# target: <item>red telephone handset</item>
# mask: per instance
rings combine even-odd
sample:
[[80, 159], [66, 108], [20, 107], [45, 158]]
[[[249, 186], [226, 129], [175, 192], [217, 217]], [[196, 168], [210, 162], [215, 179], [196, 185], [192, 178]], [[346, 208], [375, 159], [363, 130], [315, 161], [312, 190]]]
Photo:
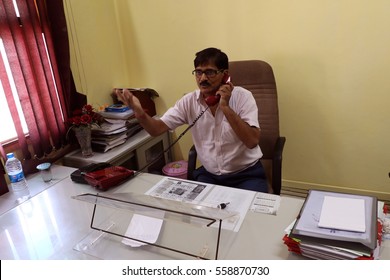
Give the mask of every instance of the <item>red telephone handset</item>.
[[[220, 97], [222, 97], [218, 94], [210, 96], [209, 96], [205, 98], [205, 101], [208, 106], [213, 106], [219, 103]], [[225, 74], [222, 81], [223, 84], [226, 84], [230, 82], [230, 76], [227, 74]]]

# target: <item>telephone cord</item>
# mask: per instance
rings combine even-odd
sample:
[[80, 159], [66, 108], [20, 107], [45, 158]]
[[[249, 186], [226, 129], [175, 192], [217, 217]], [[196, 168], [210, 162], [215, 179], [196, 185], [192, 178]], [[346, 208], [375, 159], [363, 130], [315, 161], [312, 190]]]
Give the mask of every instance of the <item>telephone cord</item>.
[[158, 160], [175, 145], [196, 123], [200, 118], [209, 108], [209, 106], [207, 106], [194, 120], [178, 137], [175, 141], [174, 141], [163, 151], [152, 160], [141, 168], [136, 171], [135, 170], [134, 177], [141, 173], [144, 170], [153, 164]]

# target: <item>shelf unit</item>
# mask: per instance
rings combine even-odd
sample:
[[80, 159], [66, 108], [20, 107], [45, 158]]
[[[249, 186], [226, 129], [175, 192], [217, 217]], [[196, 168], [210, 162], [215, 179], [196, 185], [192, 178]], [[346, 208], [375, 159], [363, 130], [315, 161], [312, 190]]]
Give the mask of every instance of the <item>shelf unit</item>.
[[170, 146], [171, 140], [170, 133], [168, 132], [156, 137], [151, 136], [144, 130], [142, 130], [131, 137], [123, 144], [104, 153], [94, 152], [93, 156], [87, 158], [83, 157], [80, 150], [73, 151], [65, 156], [62, 160], [62, 164], [66, 166], [78, 168], [94, 163], [105, 162], [109, 163], [115, 166], [122, 166], [134, 170], [139, 170], [151, 162], [157, 157], [161, 156], [161, 158], [146, 168], [145, 172], [158, 174], [162, 173], [162, 169], [165, 165], [173, 160], [172, 151], [169, 151], [162, 156], [161, 153]]

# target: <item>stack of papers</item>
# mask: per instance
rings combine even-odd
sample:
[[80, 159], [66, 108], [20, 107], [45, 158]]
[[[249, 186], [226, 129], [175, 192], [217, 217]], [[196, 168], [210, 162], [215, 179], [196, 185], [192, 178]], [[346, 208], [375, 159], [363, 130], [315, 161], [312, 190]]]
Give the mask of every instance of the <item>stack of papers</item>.
[[[93, 150], [97, 152], [107, 152], [113, 148], [123, 144], [132, 136], [136, 133], [142, 130], [142, 128], [139, 123], [135, 118], [127, 120], [123, 119], [112, 119], [106, 118], [104, 123], [101, 124], [100, 127], [93, 128], [92, 133], [92, 140], [91, 142]], [[115, 112], [114, 114], [119, 114]]]
[[378, 251], [377, 206], [377, 201], [376, 197], [311, 190], [297, 218], [286, 231], [288, 231], [284, 238], [284, 242], [288, 247], [289, 251], [314, 259], [373, 259]]

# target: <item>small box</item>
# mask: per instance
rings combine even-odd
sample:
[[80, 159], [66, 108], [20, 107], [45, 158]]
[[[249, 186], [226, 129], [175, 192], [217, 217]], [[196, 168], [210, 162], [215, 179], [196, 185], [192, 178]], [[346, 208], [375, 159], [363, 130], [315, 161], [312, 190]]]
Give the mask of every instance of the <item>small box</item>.
[[178, 161], [169, 163], [163, 167], [163, 174], [167, 176], [185, 179], [187, 179], [188, 162], [184, 160], [180, 160], [182, 161]]

